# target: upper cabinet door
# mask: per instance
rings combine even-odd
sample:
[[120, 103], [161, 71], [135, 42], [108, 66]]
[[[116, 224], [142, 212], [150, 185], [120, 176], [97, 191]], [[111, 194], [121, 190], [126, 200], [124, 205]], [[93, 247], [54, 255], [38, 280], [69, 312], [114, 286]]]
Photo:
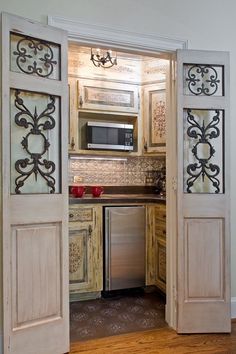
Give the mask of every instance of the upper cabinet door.
[[1, 148], [2, 172], [1, 189], [3, 250], [3, 290], [4, 354], [61, 354], [69, 351], [69, 328], [68, 259], [68, 225], [67, 220], [68, 210], [67, 180], [68, 96], [67, 65], [67, 33], [63, 31], [28, 20], [7, 14], [2, 14], [2, 111]]
[[177, 204], [178, 216], [178, 278], [177, 282], [178, 308], [177, 329], [179, 333], [229, 332], [231, 328], [230, 311], [230, 260], [229, 209], [229, 70], [229, 53], [187, 50], [177, 52], [178, 78], [178, 111], [177, 118], [178, 184]]
[[138, 105], [138, 86], [136, 85], [115, 83], [116, 82], [110, 82], [94, 80], [78, 80], [78, 109], [103, 110], [116, 112], [133, 113], [138, 113], [139, 108]]
[[164, 154], [166, 151], [166, 120], [167, 102], [166, 98], [167, 94], [166, 89], [166, 82], [160, 82], [155, 84], [145, 85], [143, 89], [143, 130], [144, 134], [143, 145], [143, 150], [144, 154], [148, 153], [155, 154]]

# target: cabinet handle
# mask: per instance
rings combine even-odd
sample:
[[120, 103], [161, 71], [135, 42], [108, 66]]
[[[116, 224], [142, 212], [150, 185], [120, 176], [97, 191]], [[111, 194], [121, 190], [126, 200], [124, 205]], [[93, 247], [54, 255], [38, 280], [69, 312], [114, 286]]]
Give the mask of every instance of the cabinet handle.
[[89, 225], [88, 230], [88, 236], [91, 237], [92, 235], [92, 227], [93, 226]]
[[75, 146], [75, 140], [73, 136], [71, 139], [71, 141], [70, 145], [72, 150], [74, 150]]
[[69, 218], [73, 218], [74, 216], [74, 214], [70, 213], [69, 216]]
[[83, 101], [82, 96], [80, 96], [79, 101], [79, 106], [82, 107], [83, 105]]
[[145, 142], [144, 145], [144, 151], [147, 151], [147, 142]]

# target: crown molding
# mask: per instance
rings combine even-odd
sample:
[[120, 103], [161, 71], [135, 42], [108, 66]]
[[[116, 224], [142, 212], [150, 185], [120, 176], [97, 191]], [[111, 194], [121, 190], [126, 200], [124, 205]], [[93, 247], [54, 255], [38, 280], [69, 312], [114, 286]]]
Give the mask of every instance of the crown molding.
[[85, 44], [108, 45], [116, 48], [133, 50], [139, 50], [142, 52], [152, 53], [161, 52], [173, 52], [179, 49], [187, 49], [188, 45], [187, 40], [158, 36], [154, 34], [146, 34], [135, 32], [131, 32], [116, 28], [112, 28], [100, 25], [79, 22], [74, 20], [56, 16], [48, 16], [48, 24], [55, 27], [66, 30], [68, 34], [69, 39]]

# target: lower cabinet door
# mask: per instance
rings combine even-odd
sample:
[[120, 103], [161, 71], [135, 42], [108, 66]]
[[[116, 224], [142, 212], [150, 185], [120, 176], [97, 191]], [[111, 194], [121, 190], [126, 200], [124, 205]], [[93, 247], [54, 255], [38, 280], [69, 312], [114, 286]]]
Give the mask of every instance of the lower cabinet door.
[[164, 292], [166, 292], [166, 241], [161, 239], [158, 239], [157, 242], [157, 259], [156, 278], [156, 284], [158, 288], [159, 288]]
[[[87, 207], [83, 208], [79, 207], [70, 208], [70, 220], [76, 220], [74, 221], [70, 221], [69, 226], [69, 267], [70, 289], [70, 294], [93, 292], [97, 292], [102, 290], [103, 279], [102, 248], [102, 240], [101, 223], [102, 209], [98, 206], [93, 207]], [[88, 220], [88, 215], [91, 215], [91, 219]], [[83, 215], [85, 220], [83, 222]]]
[[147, 205], [147, 219], [146, 223], [147, 227], [146, 232], [146, 285], [154, 285], [164, 292], [166, 292], [166, 207], [163, 203], [158, 205]]

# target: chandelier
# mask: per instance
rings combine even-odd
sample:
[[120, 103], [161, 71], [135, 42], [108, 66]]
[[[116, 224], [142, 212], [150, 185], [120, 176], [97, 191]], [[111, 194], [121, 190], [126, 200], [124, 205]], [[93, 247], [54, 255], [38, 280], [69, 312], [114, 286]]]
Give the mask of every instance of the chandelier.
[[110, 68], [114, 65], [117, 65], [117, 59], [116, 52], [115, 55], [113, 55], [111, 50], [105, 50], [95, 49], [91, 48], [91, 55], [90, 59], [96, 67]]

